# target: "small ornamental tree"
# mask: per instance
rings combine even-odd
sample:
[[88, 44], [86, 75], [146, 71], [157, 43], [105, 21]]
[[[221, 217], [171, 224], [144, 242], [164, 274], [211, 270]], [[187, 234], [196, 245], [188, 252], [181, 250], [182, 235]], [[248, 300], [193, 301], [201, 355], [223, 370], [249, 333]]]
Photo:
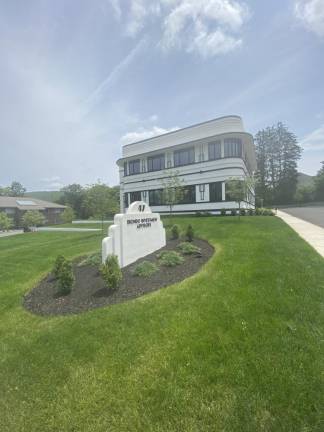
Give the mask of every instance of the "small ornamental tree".
[[71, 291], [74, 283], [75, 282], [75, 278], [73, 273], [72, 264], [70, 261], [66, 260], [65, 259], [61, 266], [59, 272], [57, 279], [58, 288], [60, 296], [61, 295], [66, 295], [70, 294]]
[[172, 213], [172, 209], [174, 205], [181, 203], [185, 196], [185, 192], [184, 183], [182, 179], [180, 179], [178, 171], [167, 171], [164, 173], [168, 176], [162, 180], [162, 184], [163, 190], [162, 194], [163, 204], [169, 206], [170, 212], [170, 216]]
[[0, 230], [5, 231], [7, 231], [12, 227], [13, 223], [11, 218], [7, 216], [4, 212], [0, 212]]
[[186, 232], [186, 238], [188, 242], [192, 242], [194, 237], [194, 231], [192, 225], [188, 225]]
[[75, 214], [74, 210], [70, 207], [67, 207], [63, 212], [61, 217], [64, 223], [71, 223], [75, 218]]
[[44, 215], [40, 212], [36, 210], [29, 210], [24, 213], [22, 220], [22, 223], [25, 228], [29, 228], [31, 227], [44, 225], [45, 221], [45, 219]]
[[180, 234], [180, 229], [178, 225], [176, 224], [172, 226], [171, 231], [171, 235], [173, 240], [175, 240], [179, 238]]
[[246, 201], [249, 192], [252, 188], [254, 183], [252, 178], [248, 177], [242, 179], [240, 178], [230, 178], [226, 183], [226, 194], [228, 199], [237, 203], [239, 208], [238, 214], [240, 220], [241, 210], [241, 205], [242, 201]]
[[52, 272], [55, 278], [58, 278], [63, 264], [66, 260], [63, 255], [58, 255], [56, 259], [53, 266]]
[[115, 290], [117, 289], [122, 279], [122, 273], [119, 265], [118, 258], [116, 255], [108, 255], [104, 264], [101, 265], [100, 270], [102, 276], [108, 288]]

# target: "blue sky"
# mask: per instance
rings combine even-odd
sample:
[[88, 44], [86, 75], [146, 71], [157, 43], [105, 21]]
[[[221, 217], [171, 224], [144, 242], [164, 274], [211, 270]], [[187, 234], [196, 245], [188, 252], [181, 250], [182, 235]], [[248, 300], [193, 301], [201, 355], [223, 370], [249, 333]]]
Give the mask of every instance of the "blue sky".
[[92, 0], [65, 1], [37, 0], [0, 0], [0, 186], [17, 179], [31, 190], [53, 190], [70, 183], [90, 184], [99, 179], [112, 185], [118, 183], [118, 173], [115, 161], [121, 155], [121, 144], [228, 114], [242, 115], [247, 130], [251, 133], [282, 120], [297, 136], [304, 149], [300, 170], [315, 175], [324, 156], [324, 0]]

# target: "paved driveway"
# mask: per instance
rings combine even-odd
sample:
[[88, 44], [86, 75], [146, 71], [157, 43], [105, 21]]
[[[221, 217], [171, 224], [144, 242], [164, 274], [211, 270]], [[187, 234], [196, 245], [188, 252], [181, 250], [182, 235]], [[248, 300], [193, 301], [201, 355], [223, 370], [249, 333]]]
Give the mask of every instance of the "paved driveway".
[[296, 217], [314, 224], [324, 228], [324, 206], [314, 206], [312, 207], [301, 207], [281, 208], [280, 210], [289, 214]]

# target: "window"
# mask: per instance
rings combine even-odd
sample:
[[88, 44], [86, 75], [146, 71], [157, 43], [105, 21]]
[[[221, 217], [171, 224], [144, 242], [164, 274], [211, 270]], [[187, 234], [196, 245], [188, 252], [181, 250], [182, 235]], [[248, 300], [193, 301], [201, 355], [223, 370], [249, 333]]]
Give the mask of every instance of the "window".
[[165, 156], [164, 154], [160, 154], [150, 157], [148, 157], [148, 171], [150, 172], [154, 171], [163, 170], [165, 167]]
[[216, 141], [214, 142], [210, 142], [208, 145], [208, 158], [209, 160], [213, 160], [220, 159], [221, 157], [221, 141]]
[[127, 162], [124, 162], [124, 176], [127, 176]]
[[195, 162], [195, 152], [193, 147], [188, 149], [180, 150], [174, 152], [174, 165], [175, 167], [180, 166], [191, 164]]
[[135, 191], [137, 192], [130, 192], [130, 203], [132, 203], [136, 201], [140, 201], [142, 200], [141, 197], [141, 192]]
[[209, 188], [210, 202], [218, 202], [222, 201], [222, 182], [214, 182], [216, 183], [211, 183], [209, 184]]
[[149, 205], [154, 206], [163, 205], [163, 190], [161, 189], [157, 190], [150, 190], [149, 193]]
[[203, 201], [205, 200], [205, 184], [200, 184], [199, 187], [200, 196], [200, 200]]
[[224, 140], [224, 156], [227, 157], [242, 157], [242, 143], [241, 139], [237, 138], [228, 138]]
[[129, 169], [129, 175], [132, 175], [140, 173], [140, 159], [136, 159], [138, 160], [133, 160], [128, 163]]
[[126, 194], [123, 194], [124, 203], [124, 207], [127, 208], [128, 208], [128, 193], [124, 193]]
[[196, 189], [195, 185], [190, 185], [192, 186], [185, 186], [183, 187], [184, 191], [184, 195], [182, 199], [183, 200], [180, 200], [179, 204], [191, 204], [196, 203]]

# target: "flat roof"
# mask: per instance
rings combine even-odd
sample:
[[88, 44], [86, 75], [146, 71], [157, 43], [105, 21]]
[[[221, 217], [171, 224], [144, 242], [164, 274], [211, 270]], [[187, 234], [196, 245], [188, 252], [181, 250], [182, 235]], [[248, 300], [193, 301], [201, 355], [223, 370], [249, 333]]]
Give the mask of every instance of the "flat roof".
[[131, 143], [123, 145], [123, 147], [126, 147], [146, 142], [152, 140], [157, 139], [161, 137], [173, 135], [185, 130], [205, 125], [221, 120], [228, 118], [236, 118], [241, 120], [242, 122], [242, 117], [238, 115], [225, 115], [227, 116], [223, 116], [194, 124], [192, 125], [181, 128], [168, 132], [150, 137], [151, 138], [142, 139], [144, 140], [135, 141]]

